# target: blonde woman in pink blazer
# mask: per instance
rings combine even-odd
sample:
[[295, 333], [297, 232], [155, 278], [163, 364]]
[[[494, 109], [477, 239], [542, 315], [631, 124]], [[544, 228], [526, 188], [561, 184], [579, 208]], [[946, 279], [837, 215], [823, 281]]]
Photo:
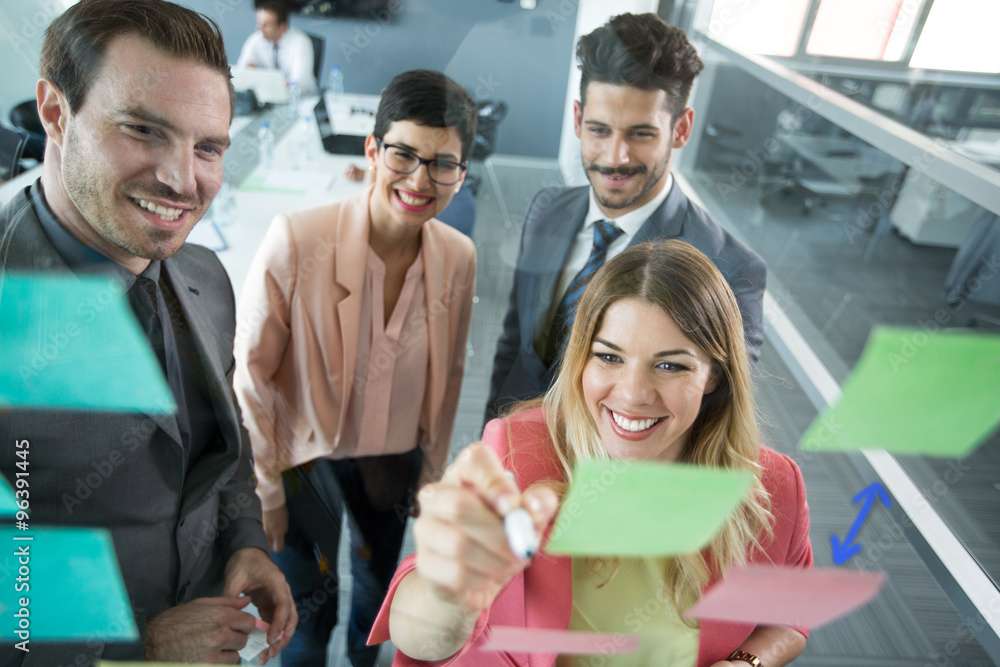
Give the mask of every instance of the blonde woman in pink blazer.
[[477, 264], [472, 241], [436, 219], [462, 183], [475, 130], [475, 104], [461, 87], [441, 73], [419, 70], [397, 75], [383, 92], [373, 134], [367, 138], [366, 155], [376, 181], [359, 194], [337, 203], [275, 218], [249, 272], [238, 311], [235, 386], [254, 451], [258, 493], [264, 509], [264, 527], [274, 559], [287, 577], [299, 609], [299, 627], [282, 656], [284, 666], [325, 665], [326, 647], [337, 620], [337, 552], [342, 515], [346, 514], [351, 531], [353, 588], [347, 655], [355, 667], [374, 665], [378, 647], [366, 647], [366, 638], [395, 568], [412, 497], [420, 484], [439, 478], [448, 453], [461, 386]]
[[[807, 631], [797, 628], [685, 619], [682, 613], [733, 566], [748, 562], [810, 568], [813, 562], [805, 490], [799, 469], [790, 458], [758, 444], [749, 363], [738, 304], [721, 273], [705, 255], [682, 240], [636, 245], [606, 263], [595, 275], [580, 300], [559, 374], [543, 400], [487, 424], [482, 443], [468, 447], [440, 481], [421, 491], [421, 515], [413, 527], [418, 552], [401, 564], [369, 640], [376, 642], [391, 638], [398, 648], [395, 667], [423, 665], [553, 667], [668, 665], [678, 667], [779, 667], [792, 661], [804, 648]], [[741, 507], [731, 515], [703, 551], [660, 559], [619, 558], [602, 560], [556, 556], [543, 550], [531, 560], [517, 558], [509, 548], [500, 516], [519, 504], [529, 510], [543, 539], [577, 461], [586, 459], [636, 459], [746, 471], [755, 478]], [[500, 626], [602, 632], [615, 636], [638, 634], [641, 640], [636, 653], [581, 656], [480, 651], [493, 629]], [[683, 505], [662, 507], [662, 521], [648, 526], [648, 531], [671, 531], [676, 524], [670, 518], [687, 510]]]

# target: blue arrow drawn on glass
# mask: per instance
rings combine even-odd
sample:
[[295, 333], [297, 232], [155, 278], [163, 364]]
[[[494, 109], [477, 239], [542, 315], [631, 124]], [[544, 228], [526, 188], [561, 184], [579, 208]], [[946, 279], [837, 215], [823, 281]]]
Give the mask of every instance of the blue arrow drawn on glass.
[[891, 506], [891, 499], [886, 489], [881, 483], [875, 482], [864, 489], [855, 496], [852, 502], [856, 504], [860, 501], [864, 500], [859, 514], [842, 543], [836, 535], [830, 535], [833, 559], [836, 565], [841, 565], [861, 551], [861, 544], [853, 544], [877, 497], [881, 498], [883, 504], [887, 507]]

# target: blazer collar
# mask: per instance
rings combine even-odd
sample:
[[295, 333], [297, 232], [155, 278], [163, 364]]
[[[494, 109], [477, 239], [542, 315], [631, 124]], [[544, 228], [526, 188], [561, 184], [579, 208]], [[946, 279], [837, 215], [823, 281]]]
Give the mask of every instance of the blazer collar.
[[[421, 229], [421, 240], [424, 263], [424, 274], [427, 326], [429, 380], [425, 406], [439, 406], [443, 404], [447, 381], [447, 370], [449, 363], [449, 321], [456, 308], [461, 306], [457, 303], [459, 296], [459, 286], [448, 282], [445, 275], [445, 262], [439, 261], [446, 256], [445, 244], [440, 234], [439, 222], [433, 219], [424, 223]], [[440, 410], [433, 409], [428, 411], [427, 435], [433, 440], [438, 430]]]
[[[352, 385], [355, 373], [364, 282], [366, 272], [370, 227], [369, 201], [374, 186], [370, 186], [361, 192], [343, 201], [338, 210], [338, 220], [332, 223], [336, 225], [335, 274], [334, 279], [348, 294], [337, 305], [342, 344], [341, 359], [328, 359], [328, 372], [332, 378], [341, 373], [342, 380], [341, 393], [343, 403], [340, 414], [346, 414], [352, 393]], [[342, 430], [343, 420], [337, 434]]]
[[631, 241], [630, 246], [649, 241], [656, 241], [680, 236], [683, 230], [684, 222], [689, 201], [687, 197], [682, 191], [679, 184], [675, 179], [667, 197], [661, 205], [652, 213], [648, 219], [640, 228]]

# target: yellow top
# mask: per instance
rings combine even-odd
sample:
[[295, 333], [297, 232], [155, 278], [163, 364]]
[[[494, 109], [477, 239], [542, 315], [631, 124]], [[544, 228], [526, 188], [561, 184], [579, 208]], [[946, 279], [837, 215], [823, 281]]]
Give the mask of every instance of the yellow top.
[[[686, 625], [681, 619], [672, 600], [664, 595], [663, 576], [666, 558], [623, 558], [614, 577], [602, 587], [597, 587], [609, 577], [610, 566], [594, 569], [586, 558], [572, 558], [573, 602], [570, 630], [640, 636], [640, 642], [636, 652], [592, 655], [559, 656], [556, 667], [635, 667], [653, 665], [670, 665], [674, 667], [695, 667], [698, 653], [699, 630]], [[611, 644], [617, 643], [612, 637]]]

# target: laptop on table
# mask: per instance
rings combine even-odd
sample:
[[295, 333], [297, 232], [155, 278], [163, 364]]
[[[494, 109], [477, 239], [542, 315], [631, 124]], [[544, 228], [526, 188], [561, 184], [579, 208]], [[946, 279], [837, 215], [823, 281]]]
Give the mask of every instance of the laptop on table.
[[340, 134], [335, 133], [328, 109], [325, 100], [321, 94], [319, 102], [314, 106], [314, 113], [319, 129], [324, 150], [328, 153], [335, 154], [357, 155], [361, 157], [364, 153], [366, 135]]

